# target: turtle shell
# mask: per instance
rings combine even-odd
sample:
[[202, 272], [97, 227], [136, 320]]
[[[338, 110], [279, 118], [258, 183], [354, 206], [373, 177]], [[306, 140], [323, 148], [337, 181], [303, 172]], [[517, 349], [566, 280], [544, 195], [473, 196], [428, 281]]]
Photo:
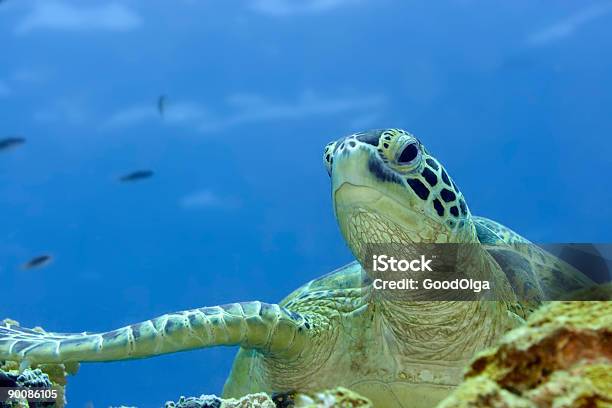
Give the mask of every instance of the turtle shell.
[[529, 241], [517, 233], [495, 221], [481, 217], [473, 217], [478, 239], [487, 251], [495, 260], [506, 275], [517, 297], [521, 302], [537, 307], [543, 300], [558, 300], [570, 293], [590, 286], [595, 283], [574, 267]]

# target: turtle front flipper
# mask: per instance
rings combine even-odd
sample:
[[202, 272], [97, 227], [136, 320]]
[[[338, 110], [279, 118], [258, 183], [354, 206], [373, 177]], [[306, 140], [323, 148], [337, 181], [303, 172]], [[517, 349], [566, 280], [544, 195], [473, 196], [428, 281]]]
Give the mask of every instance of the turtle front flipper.
[[307, 324], [305, 317], [275, 304], [269, 304], [255, 301], [202, 308], [168, 314], [149, 320], [104, 333], [89, 333], [69, 334], [40, 332], [9, 324], [0, 326], [0, 360], [20, 361], [27, 364], [99, 361], [110, 361], [141, 358], [205, 347], [238, 345], [247, 349], [256, 349], [266, 353], [284, 355], [300, 352], [308, 338], [307, 331], [302, 328]]

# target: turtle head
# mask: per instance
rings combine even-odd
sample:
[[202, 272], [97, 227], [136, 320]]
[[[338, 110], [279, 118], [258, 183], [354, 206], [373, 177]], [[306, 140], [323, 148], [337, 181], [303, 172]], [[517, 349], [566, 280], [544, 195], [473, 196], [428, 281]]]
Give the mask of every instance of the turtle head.
[[432, 156], [418, 139], [406, 131], [395, 129], [383, 129], [353, 134], [328, 144], [325, 148], [323, 158], [332, 182], [332, 196], [335, 214], [344, 238], [359, 261], [364, 254], [361, 250], [365, 244], [465, 243], [476, 242], [475, 228], [465, 199], [440, 162]]

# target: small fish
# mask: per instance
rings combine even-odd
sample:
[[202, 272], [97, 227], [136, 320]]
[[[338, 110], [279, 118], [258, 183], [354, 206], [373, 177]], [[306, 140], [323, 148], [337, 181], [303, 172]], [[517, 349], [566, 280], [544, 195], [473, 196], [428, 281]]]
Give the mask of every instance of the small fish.
[[25, 143], [26, 139], [19, 137], [8, 137], [6, 138], [0, 139], [0, 151], [9, 149]]
[[166, 106], [166, 102], [167, 98], [166, 95], [160, 95], [157, 102], [157, 108], [160, 115], [160, 116], [164, 117], [165, 110]]
[[48, 264], [51, 262], [52, 258], [50, 255], [40, 255], [33, 258], [24, 264], [23, 263], [22, 269], [32, 269], [46, 266]]
[[125, 182], [131, 182], [146, 179], [152, 177], [154, 174], [154, 172], [150, 170], [139, 170], [127, 174], [120, 177], [118, 181]]

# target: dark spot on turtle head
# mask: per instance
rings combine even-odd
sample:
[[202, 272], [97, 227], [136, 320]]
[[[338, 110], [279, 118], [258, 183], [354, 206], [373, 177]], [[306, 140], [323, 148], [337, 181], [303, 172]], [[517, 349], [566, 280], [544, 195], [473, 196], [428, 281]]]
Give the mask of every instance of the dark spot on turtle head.
[[442, 217], [444, 214], [444, 208], [440, 201], [436, 198], [433, 201], [433, 205], [438, 215]]
[[385, 142], [383, 144], [384, 149], [385, 148], [389, 148], [389, 144]]
[[435, 186], [437, 183], [437, 177], [434, 172], [429, 169], [428, 167], [424, 167], [422, 172], [422, 176], [423, 176], [430, 186]]
[[397, 174], [386, 167], [379, 159], [374, 157], [370, 157], [368, 161], [368, 165], [369, 171], [379, 179], [379, 180], [387, 182], [392, 182], [398, 184], [402, 184], [401, 178]]
[[305, 325], [306, 329], [310, 329], [311, 326], [310, 325], [308, 322], [305, 322], [304, 327]]
[[378, 145], [380, 137], [383, 131], [381, 130], [371, 130], [356, 135], [355, 138], [361, 142], [377, 147]]
[[332, 155], [332, 156], [341, 149], [340, 147], [342, 146], [343, 148], [343, 143], [336, 143], [333, 150]]
[[349, 146], [353, 148], [356, 146], [356, 142], [352, 140], [350, 141], [349, 142]]
[[454, 217], [458, 217], [459, 215], [459, 208], [458, 210], [457, 206], [453, 206], [450, 208], [450, 212]]
[[437, 171], [439, 168], [438, 163], [437, 165], [436, 161], [431, 158], [427, 158], [426, 161], [427, 164], [432, 168]]
[[443, 189], [440, 191], [440, 195], [442, 199], [446, 202], [450, 202], [455, 200], [457, 198], [456, 197], [455, 193], [447, 189]]
[[428, 198], [429, 194], [430, 193], [428, 188], [418, 179], [407, 178], [407, 182], [413, 190], [422, 200], [426, 200]]
[[451, 182], [444, 168], [442, 168], [442, 172], [441, 173], [442, 179], [446, 185], [451, 186]]

